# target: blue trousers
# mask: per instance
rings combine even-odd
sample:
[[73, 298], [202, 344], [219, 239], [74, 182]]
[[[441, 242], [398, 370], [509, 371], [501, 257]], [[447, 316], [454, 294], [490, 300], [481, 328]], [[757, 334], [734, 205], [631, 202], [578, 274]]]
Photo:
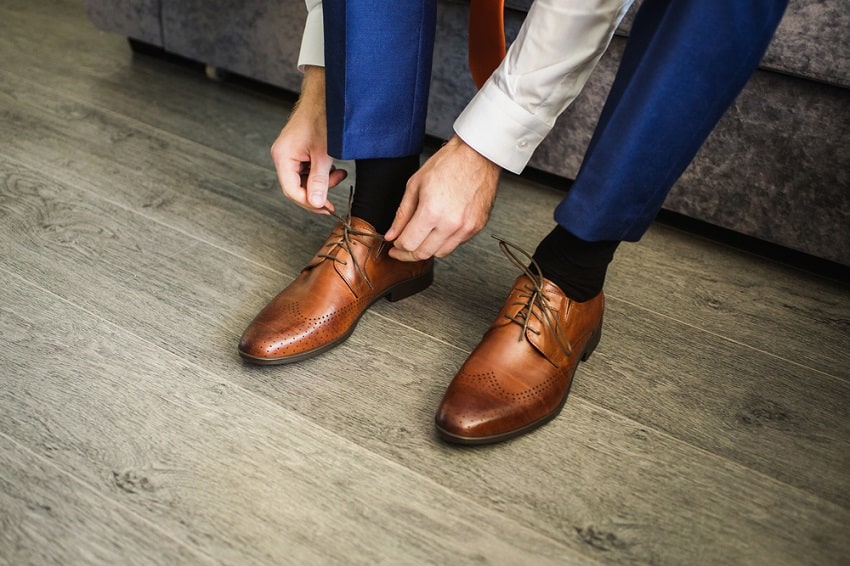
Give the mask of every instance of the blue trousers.
[[[786, 8], [787, 0], [645, 0], [637, 13], [618, 72], [573, 186], [555, 210], [555, 221], [576, 236], [588, 240], [639, 240], [657, 214], [667, 194], [758, 65]], [[422, 152], [436, 20], [436, 0], [324, 0], [324, 13], [329, 151], [335, 158], [348, 159], [404, 156]]]

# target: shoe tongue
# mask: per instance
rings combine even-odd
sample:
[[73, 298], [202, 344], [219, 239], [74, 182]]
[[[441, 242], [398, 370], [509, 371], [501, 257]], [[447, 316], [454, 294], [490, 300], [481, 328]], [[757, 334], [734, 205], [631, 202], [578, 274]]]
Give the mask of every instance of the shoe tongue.
[[351, 217], [350, 223], [349, 223], [351, 227], [359, 231], [377, 233], [374, 227], [367, 221], [358, 217]]
[[[540, 305], [532, 302], [531, 297], [535, 292], [533, 282], [526, 276], [522, 276], [516, 281], [512, 294], [517, 300], [510, 300], [511, 305], [506, 314], [517, 320], [510, 321], [518, 327], [516, 331], [521, 331], [522, 321], [528, 318], [528, 323], [524, 337], [535, 349], [551, 363], [557, 367], [562, 356], [557, 340], [551, 333], [557, 332], [557, 325], [551, 327], [540, 319], [543, 315]], [[548, 312], [554, 324], [559, 314], [557, 309], [560, 305], [560, 298], [562, 294], [557, 286], [543, 278], [541, 289], [549, 299], [550, 306], [556, 308]]]

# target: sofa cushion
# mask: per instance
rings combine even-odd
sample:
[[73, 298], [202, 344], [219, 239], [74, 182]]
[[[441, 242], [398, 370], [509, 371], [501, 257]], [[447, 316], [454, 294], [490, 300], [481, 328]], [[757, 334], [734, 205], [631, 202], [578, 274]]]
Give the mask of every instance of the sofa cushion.
[[107, 2], [98, 0], [85, 0], [85, 11], [92, 22], [100, 29], [119, 32], [128, 37], [146, 42], [152, 45], [163, 47], [162, 29], [160, 20], [161, 6], [161, 0], [112, 0]]
[[237, 2], [198, 0], [163, 0], [162, 19], [165, 50], [241, 75], [298, 91], [302, 77], [296, 65], [306, 13], [304, 0], [244, 0]]

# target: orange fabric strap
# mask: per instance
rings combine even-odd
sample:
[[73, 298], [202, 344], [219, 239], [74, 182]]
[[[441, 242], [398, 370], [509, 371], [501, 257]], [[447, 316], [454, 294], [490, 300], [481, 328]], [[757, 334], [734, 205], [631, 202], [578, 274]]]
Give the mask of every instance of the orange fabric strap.
[[504, 0], [470, 0], [468, 47], [468, 64], [473, 79], [479, 90], [506, 55], [506, 42], [504, 28]]

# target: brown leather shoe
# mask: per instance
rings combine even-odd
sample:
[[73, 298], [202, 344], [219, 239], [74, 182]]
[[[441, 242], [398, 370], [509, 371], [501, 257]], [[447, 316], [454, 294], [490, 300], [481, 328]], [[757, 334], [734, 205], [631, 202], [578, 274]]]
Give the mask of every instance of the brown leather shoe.
[[604, 301], [603, 292], [588, 301], [579, 303], [571, 300], [553, 283], [518, 264], [527, 272], [518, 278], [497, 318], [447, 388], [436, 416], [436, 426], [440, 435], [449, 442], [465, 444], [483, 444], [503, 441], [533, 430], [557, 416], [566, 401], [578, 362], [586, 360], [600, 340]]
[[282, 364], [303, 360], [319, 354], [341, 343], [350, 336], [363, 313], [381, 297], [396, 301], [426, 289], [433, 281], [433, 259], [417, 262], [401, 262], [388, 257], [390, 247], [368, 222], [353, 217], [348, 222], [341, 220], [336, 226], [325, 244], [294, 281], [279, 294], [258, 314], [245, 331], [237, 348], [244, 361], [260, 364]]

